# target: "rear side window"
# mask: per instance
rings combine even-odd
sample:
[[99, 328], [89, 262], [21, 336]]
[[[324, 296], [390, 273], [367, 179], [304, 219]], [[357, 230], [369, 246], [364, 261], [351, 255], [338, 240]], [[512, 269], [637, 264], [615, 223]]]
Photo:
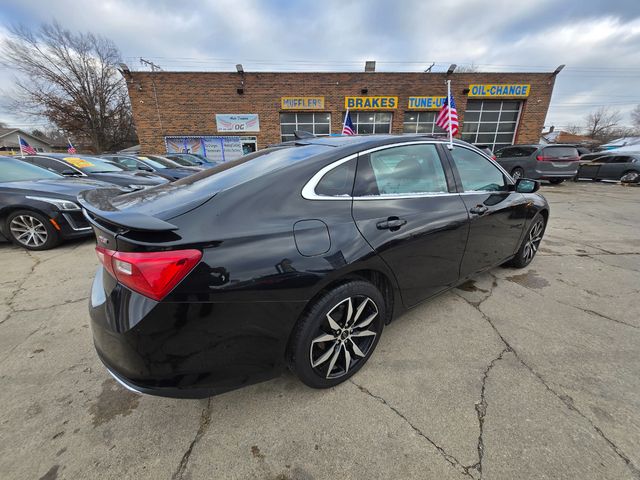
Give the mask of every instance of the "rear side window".
[[363, 160], [363, 169], [358, 171], [358, 189], [359, 195], [405, 195], [431, 193], [446, 193], [448, 189], [445, 175], [436, 146], [432, 144], [424, 144], [393, 147], [374, 152], [369, 155], [369, 165]]
[[53, 172], [60, 173], [70, 170], [73, 171], [73, 168], [59, 161], [47, 158], [37, 157], [28, 157], [27, 160], [32, 163], [43, 168], [45, 168]]
[[631, 163], [632, 161], [631, 157], [625, 156], [617, 156], [615, 157], [614, 157], [611, 163]]
[[317, 195], [328, 196], [351, 196], [354, 180], [356, 163], [356, 159], [354, 158], [334, 168], [325, 174], [315, 188], [315, 192]]
[[536, 147], [517, 147], [507, 147], [499, 150], [495, 153], [496, 157], [500, 158], [513, 157], [526, 157], [532, 155], [536, 151]]
[[18, 181], [24, 181], [42, 179], [60, 179], [59, 175], [50, 171], [13, 158], [0, 159], [0, 183]]
[[574, 147], [547, 147], [543, 149], [543, 154], [545, 157], [561, 159], [568, 158], [575, 158], [579, 157], [577, 149]]

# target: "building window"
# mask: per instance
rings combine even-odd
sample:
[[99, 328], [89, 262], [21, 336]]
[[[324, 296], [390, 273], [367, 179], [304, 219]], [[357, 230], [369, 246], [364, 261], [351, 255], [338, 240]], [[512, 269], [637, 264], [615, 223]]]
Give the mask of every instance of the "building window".
[[[352, 122], [355, 128], [356, 134], [387, 134], [391, 133], [392, 117], [392, 113], [388, 112], [365, 112], [367, 111], [358, 112], [352, 111], [350, 114]], [[343, 123], [346, 112], [343, 112]]]
[[326, 136], [330, 134], [331, 114], [327, 113], [280, 113], [281, 139], [284, 141], [295, 140], [294, 134], [295, 130], [308, 132], [318, 136]]
[[404, 112], [403, 133], [412, 134], [420, 133], [423, 134], [446, 133], [444, 130], [434, 123], [439, 112], [437, 111], [428, 111], [426, 112]]
[[482, 144], [488, 146], [494, 151], [505, 146], [513, 145], [521, 109], [522, 102], [516, 101], [474, 100], [469, 100], [464, 116], [464, 122], [462, 126], [462, 140], [472, 143]]

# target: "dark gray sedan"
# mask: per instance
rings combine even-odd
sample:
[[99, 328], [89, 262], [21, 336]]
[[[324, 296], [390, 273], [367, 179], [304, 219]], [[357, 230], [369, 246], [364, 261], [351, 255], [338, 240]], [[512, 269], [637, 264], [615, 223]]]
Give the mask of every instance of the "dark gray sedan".
[[640, 153], [630, 153], [626, 154], [609, 154], [601, 156], [589, 162], [581, 164], [577, 174], [576, 178], [580, 179], [603, 180], [621, 180], [621, 178], [629, 174], [635, 174], [636, 178], [640, 175]]

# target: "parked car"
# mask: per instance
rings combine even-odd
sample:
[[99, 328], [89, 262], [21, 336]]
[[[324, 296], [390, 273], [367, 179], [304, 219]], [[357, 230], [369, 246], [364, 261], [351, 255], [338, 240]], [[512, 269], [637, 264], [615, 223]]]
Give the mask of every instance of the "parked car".
[[[635, 154], [630, 153], [618, 155], [612, 154], [605, 155], [580, 165], [576, 178], [580, 179], [603, 180], [620, 180], [627, 175], [631, 174], [630, 181], [640, 175], [640, 153]], [[637, 175], [634, 178], [633, 174]]]
[[491, 158], [495, 160], [496, 158], [495, 153], [494, 155], [493, 151], [489, 145], [479, 144], [473, 144], [475, 147], [482, 151], [486, 154]]
[[136, 190], [167, 183], [165, 178], [146, 172], [131, 172], [121, 166], [106, 162], [95, 156], [55, 153], [40, 154], [23, 156], [22, 160], [65, 176], [84, 177], [111, 183], [130, 190]]
[[210, 168], [222, 163], [213, 161], [204, 156], [198, 154], [182, 153], [167, 153], [165, 157], [178, 163], [184, 166], [200, 166], [204, 168]]
[[514, 179], [526, 177], [532, 179], [547, 180], [554, 184], [558, 184], [567, 179], [572, 179], [577, 172], [579, 164], [579, 156], [576, 147], [557, 145], [516, 145], [505, 147], [495, 152], [497, 162], [510, 173]]
[[136, 155], [106, 154], [100, 157], [116, 163], [132, 171], [140, 171], [151, 172], [172, 181], [191, 175], [203, 169], [199, 167], [185, 167], [171, 160], [155, 156], [152, 159], [150, 156]]
[[0, 240], [9, 241], [30, 250], [46, 250], [54, 247], [62, 240], [93, 235], [92, 230], [75, 198], [81, 191], [103, 187], [113, 187], [113, 185], [84, 178], [66, 178], [50, 171], [10, 157], [0, 157]]
[[607, 151], [602, 151], [598, 152], [593, 152], [580, 155], [580, 164], [585, 163], [587, 163], [597, 158], [611, 154], [611, 152]]
[[498, 164], [470, 145], [457, 140], [451, 152], [446, 147], [446, 140], [421, 136], [381, 136], [309, 138], [254, 153], [155, 189], [122, 195], [107, 190], [83, 193], [78, 200], [87, 211], [97, 237], [96, 252], [103, 266], [93, 281], [90, 314], [96, 350], [109, 371], [128, 388], [157, 395], [191, 397], [206, 396], [276, 376], [286, 364], [308, 386], [325, 389], [344, 381], [360, 369], [373, 352], [385, 326], [400, 313], [482, 271], [505, 263], [522, 268], [531, 262], [541, 242], [549, 212], [546, 200], [535, 192], [540, 183], [522, 178], [515, 182]]

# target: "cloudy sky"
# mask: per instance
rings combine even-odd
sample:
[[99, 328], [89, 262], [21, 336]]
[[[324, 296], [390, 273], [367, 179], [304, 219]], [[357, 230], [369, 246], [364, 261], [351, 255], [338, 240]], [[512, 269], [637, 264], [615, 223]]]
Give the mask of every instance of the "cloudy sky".
[[[91, 31], [112, 39], [121, 50], [123, 58], [131, 68], [141, 69], [139, 57], [150, 59], [166, 70], [233, 70], [236, 63], [243, 63], [245, 70], [304, 70], [309, 71], [362, 70], [366, 59], [377, 60], [377, 71], [422, 71], [435, 62], [434, 71], [445, 69], [450, 63], [473, 64], [485, 71], [552, 71], [560, 64], [568, 65], [558, 78], [545, 126], [561, 127], [581, 123], [586, 113], [607, 104], [623, 113], [625, 123], [630, 123], [629, 112], [640, 100], [640, 0], [529, 0], [521, 2], [510, 0], [454, 0], [433, 2], [425, 0], [366, 1], [202, 0], [142, 0], [138, 1], [116, 0], [3, 0], [0, 9], [0, 37], [6, 35], [6, 27], [16, 22], [36, 26], [55, 19], [70, 30]], [[0, 121], [31, 128], [40, 121], [25, 118], [6, 107], [6, 98], [11, 95], [12, 73], [0, 65]]]

